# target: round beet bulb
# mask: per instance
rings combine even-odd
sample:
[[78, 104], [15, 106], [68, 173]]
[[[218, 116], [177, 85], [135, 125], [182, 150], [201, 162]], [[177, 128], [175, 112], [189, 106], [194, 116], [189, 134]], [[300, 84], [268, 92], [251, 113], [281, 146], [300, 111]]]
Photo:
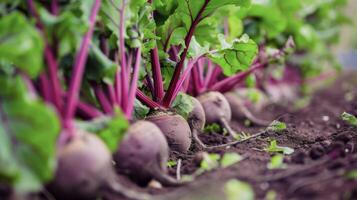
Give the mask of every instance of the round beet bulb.
[[164, 112], [160, 111], [153, 114], [145, 119], [157, 125], [165, 136], [167, 140], [171, 150], [176, 151], [183, 153], [185, 153], [189, 150], [191, 143], [191, 131], [189, 126], [186, 120], [181, 116], [177, 114], [170, 112]]
[[115, 173], [112, 167], [112, 160], [110, 152], [102, 141], [94, 134], [79, 132], [66, 144], [60, 147], [59, 146], [58, 159], [58, 164], [54, 180], [50, 185], [51, 192], [59, 199], [95, 199], [97, 196], [101, 188], [106, 182], [109, 177]]
[[222, 118], [223, 119], [227, 121], [231, 121], [231, 109], [229, 104], [226, 98], [221, 93], [217, 92], [208, 92], [204, 94], [203, 94], [198, 97], [198, 99], [203, 107], [205, 112], [206, 120], [207, 124], [217, 123], [221, 123]]
[[196, 98], [192, 97], [191, 96], [193, 104], [193, 108], [191, 112], [189, 113], [188, 118], [187, 120], [191, 129], [202, 130], [205, 126], [206, 121], [205, 114], [203, 107], [199, 101]]
[[201, 104], [196, 98], [192, 97], [193, 104], [193, 108], [191, 112], [189, 113], [188, 118], [187, 120], [191, 129], [192, 135], [192, 139], [197, 145], [203, 149], [206, 149], [207, 147], [200, 139], [198, 135], [200, 131], [201, 131], [204, 129], [206, 122], [205, 113], [203, 108]]
[[231, 108], [227, 100], [224, 96], [224, 95], [218, 92], [212, 91], [208, 92], [201, 95], [197, 98], [202, 105], [205, 112], [206, 122], [208, 124], [218, 123], [222, 125], [223, 127], [227, 129], [228, 133], [234, 137], [238, 136], [236, 134], [229, 125], [229, 121], [230, 121], [232, 116], [231, 109]]
[[168, 159], [169, 148], [166, 140], [163, 134], [159, 128], [154, 124], [150, 122], [146, 121], [138, 121], [130, 126], [126, 135], [121, 142], [117, 151], [114, 155], [114, 160], [116, 163], [116, 167], [120, 172], [128, 175], [133, 180], [141, 185], [145, 185], [151, 180], [156, 177], [156, 173], [166, 173], [166, 166]]

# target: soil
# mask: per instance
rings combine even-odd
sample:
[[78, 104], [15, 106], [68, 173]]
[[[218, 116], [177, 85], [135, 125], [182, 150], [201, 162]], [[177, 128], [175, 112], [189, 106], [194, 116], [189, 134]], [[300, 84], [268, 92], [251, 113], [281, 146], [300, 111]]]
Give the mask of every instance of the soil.
[[[168, 200], [225, 200], [224, 185], [229, 179], [236, 179], [248, 183], [253, 187], [256, 199], [276, 200], [295, 199], [305, 199], [348, 200], [357, 199], [357, 178], [347, 178], [346, 174], [357, 169], [357, 128], [353, 127], [342, 120], [340, 116], [344, 111], [357, 116], [357, 73], [349, 73], [340, 78], [332, 85], [315, 93], [310, 104], [306, 107], [295, 111], [292, 106], [288, 107], [277, 105], [270, 105], [260, 113], [255, 114], [261, 118], [272, 120], [277, 119], [286, 123], [287, 129], [280, 133], [267, 133], [257, 138], [233, 147], [213, 150], [208, 153], [217, 153], [222, 155], [227, 152], [236, 152], [245, 158], [238, 163], [226, 168], [216, 168], [197, 177], [194, 181], [179, 187], [156, 187], [152, 186], [146, 187], [140, 187], [121, 176], [122, 183], [133, 190], [146, 192], [155, 195], [155, 199]], [[170, 160], [182, 160], [180, 174], [185, 175], [193, 174], [199, 167], [201, 151], [195, 144], [191, 147], [191, 151], [186, 154], [171, 153]], [[284, 162], [287, 168], [270, 170], [266, 167], [273, 155], [264, 151], [271, 140], [276, 140], [279, 146], [294, 148], [294, 154], [284, 156]], [[224, 136], [219, 133], [203, 133], [199, 136], [206, 145], [216, 145], [226, 143], [232, 139], [228, 136]], [[253, 134], [265, 129], [255, 125], [248, 127], [242, 125], [245, 119], [236, 119], [230, 123], [234, 129]], [[117, 195], [106, 193], [104, 199], [113, 200], [127, 200]], [[176, 166], [169, 169], [169, 175], [176, 176]], [[4, 186], [0, 186], [0, 198], [4, 193]], [[268, 194], [274, 194], [276, 198], [270, 198]]]
[[[276, 119], [285, 122], [288, 128], [281, 133], [269, 133], [257, 138], [230, 148], [219, 149], [208, 152], [222, 154], [229, 152], [237, 152], [246, 159], [230, 167], [216, 169], [197, 177], [195, 181], [181, 187], [156, 189], [149, 187], [140, 189], [157, 196], [158, 199], [179, 200], [218, 200], [225, 199], [223, 187], [227, 180], [236, 179], [249, 183], [254, 189], [256, 199], [270, 199], [267, 194], [275, 193], [275, 200], [296, 199], [305, 199], [348, 200], [357, 199], [357, 179], [347, 178], [346, 174], [353, 170], [357, 170], [357, 128], [353, 127], [342, 120], [340, 116], [345, 111], [357, 116], [357, 73], [349, 73], [340, 78], [333, 84], [316, 93], [307, 107], [295, 111], [290, 107], [272, 105], [256, 115], [262, 118], [271, 120]], [[284, 169], [270, 170], [266, 168], [272, 156], [264, 150], [271, 140], [276, 140], [279, 146], [291, 147], [295, 150], [292, 155], [284, 156], [284, 162], [288, 166]], [[182, 159], [181, 174], [193, 174], [199, 167], [200, 149], [194, 145], [189, 153], [185, 155], [172, 153], [171, 160]], [[208, 145], [224, 144], [232, 139], [216, 132], [211, 134], [200, 134], [200, 138]], [[244, 119], [236, 119], [230, 123], [235, 130], [241, 130], [247, 133], [256, 133], [264, 129], [264, 127], [253, 126], [249, 127], [242, 126]], [[172, 176], [176, 176], [176, 166], [168, 170]]]

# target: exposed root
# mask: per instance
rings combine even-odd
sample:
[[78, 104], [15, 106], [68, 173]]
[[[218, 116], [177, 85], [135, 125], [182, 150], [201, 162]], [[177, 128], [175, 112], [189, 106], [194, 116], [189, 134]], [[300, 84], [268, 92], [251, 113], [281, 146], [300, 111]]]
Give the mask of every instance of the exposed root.
[[171, 187], [179, 186], [183, 185], [187, 183], [186, 181], [179, 181], [166, 174], [165, 174], [159, 169], [153, 169], [154, 173], [154, 179], [160, 182], [162, 185], [167, 186], [173, 186]]
[[238, 144], [246, 142], [250, 140], [258, 137], [266, 133], [268, 133], [268, 132], [264, 130], [264, 131], [259, 132], [255, 134], [244, 139], [235, 141], [220, 145], [206, 147], [207, 150], [210, 150], [218, 148], [224, 148], [229, 146], [233, 146]]
[[225, 118], [220, 118], [220, 123], [223, 127], [224, 128], [227, 130], [228, 134], [232, 136], [233, 138], [237, 138], [238, 135], [237, 134], [230, 126], [228, 122]]
[[176, 178], [179, 182], [181, 179], [181, 171], [182, 159], [178, 159], [177, 163]]
[[242, 143], [246, 142], [250, 140], [258, 137], [266, 133], [268, 132], [266, 131], [262, 131], [246, 138], [241, 140], [238, 140], [224, 144], [220, 145], [212, 146], [208, 146], [205, 144], [199, 139], [197, 130], [193, 130], [192, 132], [193, 140], [204, 150], [210, 150], [219, 148], [223, 148], [236, 145]]
[[201, 148], [205, 150], [206, 148], [207, 150], [207, 145], [204, 144], [198, 136], [198, 132], [197, 129], [193, 129], [192, 132], [192, 138], [195, 143]]

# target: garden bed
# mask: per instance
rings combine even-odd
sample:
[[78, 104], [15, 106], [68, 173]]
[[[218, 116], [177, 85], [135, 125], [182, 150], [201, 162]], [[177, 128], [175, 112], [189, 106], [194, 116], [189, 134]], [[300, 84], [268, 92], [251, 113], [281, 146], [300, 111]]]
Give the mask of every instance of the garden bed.
[[[287, 129], [279, 134], [269, 134], [231, 148], [210, 151], [210, 153], [224, 154], [226, 152], [237, 152], [245, 158], [236, 165], [223, 169], [216, 169], [200, 176], [193, 182], [182, 187], [154, 189], [149, 187], [145, 189], [141, 188], [136, 189], [150, 192], [160, 198], [173, 200], [178, 199], [199, 199], [212, 200], [224, 198], [223, 186], [228, 179], [238, 179], [249, 183], [253, 186], [256, 199], [267, 199], [272, 196], [276, 196], [276, 199], [357, 199], [357, 181], [346, 177], [346, 173], [357, 168], [357, 129], [350, 126], [341, 119], [340, 115], [345, 111], [357, 115], [357, 103], [356, 99], [357, 91], [357, 73], [349, 74], [345, 75], [329, 88], [317, 92], [309, 106], [296, 111], [276, 105], [268, 107], [259, 116], [272, 119], [278, 118], [287, 124]], [[276, 140], [280, 146], [290, 147], [295, 150], [292, 155], [284, 156], [284, 161], [287, 165], [286, 169], [272, 170], [267, 169], [267, 165], [270, 161], [271, 155], [263, 150], [269, 144], [269, 140]], [[199, 149], [194, 146], [187, 155], [171, 154], [171, 160], [182, 159], [181, 174], [193, 174], [199, 167], [197, 157]], [[201, 139], [208, 144], [215, 145], [225, 142], [229, 139], [219, 134], [201, 134]], [[262, 127], [242, 127], [243, 121], [236, 120], [231, 123], [235, 129], [242, 129], [248, 133], [254, 133], [260, 131]], [[176, 176], [176, 166], [170, 169], [171, 176]], [[110, 195], [110, 199], [121, 199], [116, 197]], [[138, 187], [128, 183], [133, 187]], [[351, 100], [350, 96], [355, 97]]]

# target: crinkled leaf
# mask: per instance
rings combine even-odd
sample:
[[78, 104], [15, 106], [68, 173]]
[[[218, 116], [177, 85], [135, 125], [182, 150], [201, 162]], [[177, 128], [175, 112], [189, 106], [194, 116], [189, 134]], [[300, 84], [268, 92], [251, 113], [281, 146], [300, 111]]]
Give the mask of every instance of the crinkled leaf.
[[[124, 24], [124, 38], [127, 39], [126, 42], [131, 48], [142, 47], [142, 52], [145, 53], [157, 45], [155, 43], [156, 36], [155, 33], [156, 26], [154, 21], [151, 16], [152, 10], [151, 6], [147, 2], [146, 0], [127, 0], [126, 3], [124, 15], [125, 15]], [[122, 6], [122, 0], [104, 0], [101, 5], [100, 15], [106, 28], [111, 32], [111, 37], [114, 41], [114, 45], [117, 45], [119, 36], [120, 36], [119, 31], [120, 17], [119, 10]]]
[[193, 58], [201, 56], [205, 54], [209, 51], [209, 47], [207, 43], [205, 46], [201, 46], [196, 39], [194, 35], [191, 40], [191, 41], [188, 52], [188, 57]]
[[258, 52], [258, 48], [257, 44], [246, 35], [244, 35], [240, 38], [232, 41], [230, 44], [221, 37], [221, 48], [216, 51], [211, 53], [208, 55], [210, 59], [221, 67], [225, 75], [230, 76], [235, 74], [239, 71], [245, 70], [249, 68]]
[[[117, 38], [119, 38], [119, 33], [120, 15], [119, 11], [122, 7], [123, 0], [104, 0], [102, 3], [100, 12], [100, 16], [101, 16], [103, 21], [108, 28], [112, 31]], [[146, 4], [146, 0], [126, 0], [125, 3], [125, 8], [124, 13], [125, 21], [124, 19], [125, 25], [125, 30], [133, 25], [133, 23], [137, 22], [139, 17], [140, 12], [139, 12]]]
[[[189, 31], [190, 27], [194, 24], [196, 26], [193, 33], [198, 43], [202, 46], [206, 46], [206, 43], [215, 43], [217, 40], [217, 35], [219, 32], [219, 28], [222, 18], [217, 18], [212, 16], [216, 11], [225, 6], [233, 6], [248, 7], [250, 4], [250, 0], [211, 0], [207, 1], [203, 0], [178, 0], [177, 3], [172, 3], [172, 0], [162, 0], [163, 5], [167, 4], [170, 9], [165, 9], [161, 8], [159, 9], [163, 15], [163, 16], [168, 15], [162, 24], [158, 29], [158, 35], [161, 39], [162, 45], [165, 51], [172, 45], [181, 45], [181, 51], [185, 46], [185, 38]], [[170, 38], [178, 29], [179, 34], [174, 35], [175, 39]], [[177, 6], [177, 8], [172, 12], [172, 8]], [[157, 21], [163, 19], [156, 19]], [[161, 11], [165, 10], [165, 12]]]
[[26, 94], [18, 95], [20, 91], [25, 92], [20, 88], [23, 88], [23, 83], [17, 78], [5, 81], [0, 77], [1, 82], [5, 82], [9, 83], [4, 87], [10, 87], [17, 92], [11, 93], [0, 93], [0, 146], [1, 150], [0, 157], [0, 180], [8, 181], [19, 193], [24, 192], [37, 191], [42, 188], [42, 184], [48, 181], [53, 177], [56, 161], [55, 153], [56, 147], [56, 139], [60, 129], [60, 123], [54, 111], [46, 106], [43, 102], [29, 98]]
[[144, 119], [146, 117], [150, 110], [150, 108], [141, 103], [138, 99], [135, 99], [134, 106], [134, 110], [133, 114], [135, 119]]
[[175, 99], [172, 105], [172, 108], [179, 114], [185, 118], [187, 118], [189, 114], [193, 109], [193, 102], [192, 97], [184, 93], [182, 93], [180, 92]]
[[186, 28], [189, 28], [190, 26], [196, 18], [198, 18], [199, 13], [201, 12], [201, 19], [210, 15], [215, 11], [221, 7], [229, 5], [234, 6], [246, 7], [250, 6], [250, 0], [196, 0], [178, 0], [178, 7], [176, 11], [178, 13], [182, 16], [182, 19], [186, 26]]
[[39, 33], [36, 29], [23, 15], [18, 12], [14, 12], [0, 19], [0, 61], [4, 61], [13, 64], [17, 67], [25, 72], [32, 77], [36, 77], [42, 69], [43, 63], [43, 51], [44, 45], [41, 37]]
[[[160, 38], [160, 40], [158, 41], [161, 46], [162, 51], [165, 52], [172, 46], [175, 45], [183, 47], [185, 47], [185, 41], [184, 39], [187, 33], [187, 30], [182, 25], [180, 19], [177, 15], [170, 15], [162, 25], [157, 27], [157, 34]], [[177, 53], [181, 53], [181, 52], [183, 48], [182, 47], [180, 52]]]
[[252, 20], [246, 24], [246, 33], [250, 35], [256, 42], [260, 42], [264, 37], [273, 38], [277, 36], [286, 29], [287, 21], [284, 15], [282, 9], [281, 11], [276, 2], [276, 0], [266, 0], [264, 1], [253, 1], [252, 6], [248, 9], [244, 16], [244, 17], [249, 18], [253, 18], [256, 20]]

